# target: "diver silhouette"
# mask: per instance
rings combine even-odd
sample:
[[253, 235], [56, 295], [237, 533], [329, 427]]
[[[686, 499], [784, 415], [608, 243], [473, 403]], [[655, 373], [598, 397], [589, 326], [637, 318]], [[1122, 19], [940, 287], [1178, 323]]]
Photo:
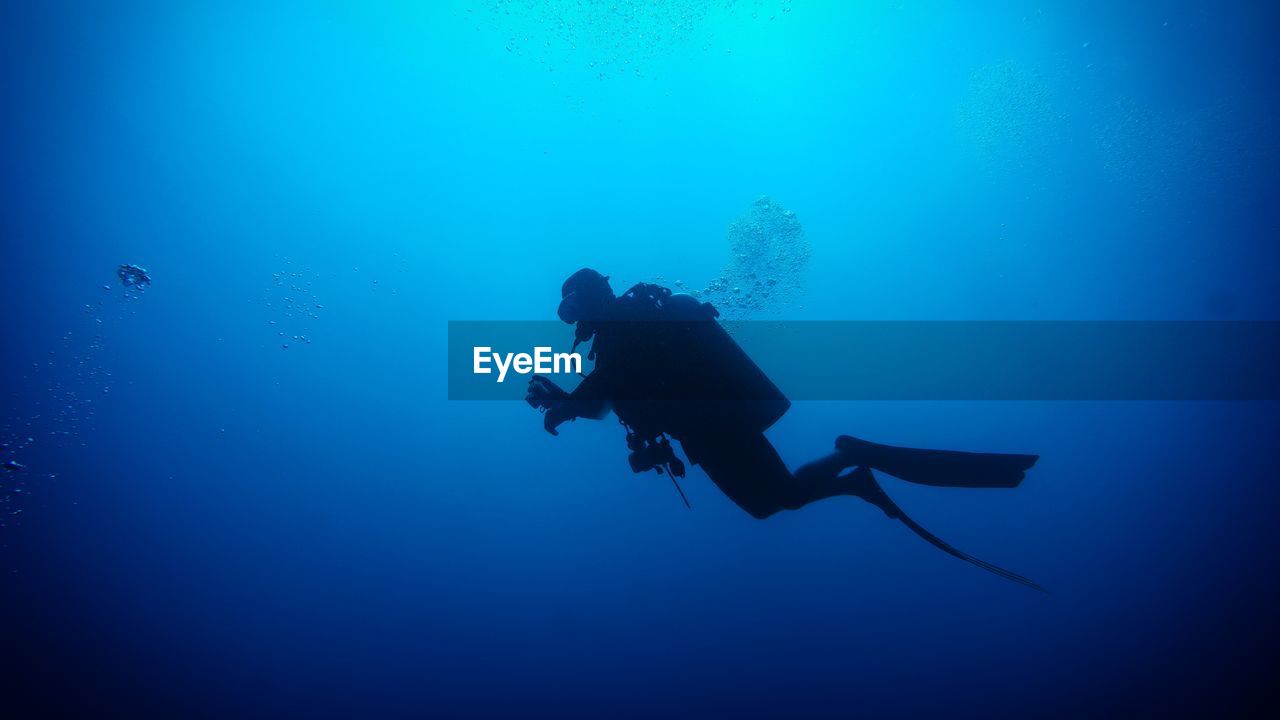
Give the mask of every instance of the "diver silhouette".
[[575, 325], [575, 346], [590, 339], [594, 368], [571, 393], [536, 374], [530, 381], [526, 401], [544, 411], [544, 429], [557, 436], [560, 424], [578, 418], [602, 419], [611, 409], [626, 429], [632, 471], [665, 471], [673, 481], [684, 476], [684, 464], [675, 454], [668, 437], [678, 440], [688, 460], [702, 469], [727, 497], [758, 520], [832, 496], [853, 496], [869, 502], [941, 550], [1015, 582], [1043, 591], [1035, 582], [956, 549], [917, 524], [892, 501], [877, 482], [873, 469], [906, 481], [942, 487], [1016, 488], [1039, 457], [1035, 455], [974, 453], [888, 446], [844, 435], [837, 437], [834, 453], [790, 471], [764, 433], [790, 408], [790, 402], [717, 322], [718, 312], [709, 304], [657, 285], [641, 283], [617, 297], [603, 274], [585, 267], [564, 281], [558, 315], [562, 321]]

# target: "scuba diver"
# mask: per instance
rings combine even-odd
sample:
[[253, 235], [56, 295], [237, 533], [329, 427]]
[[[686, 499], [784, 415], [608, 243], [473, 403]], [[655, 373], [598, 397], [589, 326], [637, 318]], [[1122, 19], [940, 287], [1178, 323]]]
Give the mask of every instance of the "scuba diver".
[[829, 497], [850, 496], [864, 499], [941, 550], [1015, 582], [1043, 591], [1035, 582], [958, 550], [914, 522], [888, 497], [875, 478], [873, 469], [910, 482], [943, 487], [1016, 488], [1039, 457], [1035, 455], [976, 453], [894, 447], [843, 435], [836, 439], [834, 453], [790, 471], [764, 433], [791, 407], [786, 397], [716, 321], [719, 313], [709, 304], [657, 285], [640, 283], [618, 297], [603, 274], [586, 267], [564, 281], [558, 313], [561, 320], [576, 327], [574, 347], [590, 339], [594, 367], [571, 393], [539, 374], [530, 379], [526, 402], [544, 412], [544, 429], [556, 436], [560, 425], [578, 418], [602, 419], [611, 409], [626, 428], [630, 467], [637, 473], [653, 470], [669, 475], [687, 506], [688, 501], [676, 480], [686, 473], [668, 438], [676, 438], [690, 463], [701, 467], [724, 494], [758, 520]]

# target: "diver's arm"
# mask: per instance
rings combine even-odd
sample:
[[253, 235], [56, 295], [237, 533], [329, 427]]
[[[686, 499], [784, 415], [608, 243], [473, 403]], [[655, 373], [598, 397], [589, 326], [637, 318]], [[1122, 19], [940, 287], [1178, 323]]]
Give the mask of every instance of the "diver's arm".
[[609, 411], [610, 384], [608, 374], [597, 368], [585, 376], [581, 383], [571, 392], [562, 397], [548, 408], [544, 416], [544, 428], [553, 435], [559, 434], [555, 428], [564, 422], [579, 418], [602, 419]]
[[566, 402], [573, 413], [573, 417], [579, 417], [598, 420], [603, 418], [609, 412], [611, 405], [610, 401], [612, 384], [609, 372], [598, 368], [587, 374], [579, 384], [569, 395]]

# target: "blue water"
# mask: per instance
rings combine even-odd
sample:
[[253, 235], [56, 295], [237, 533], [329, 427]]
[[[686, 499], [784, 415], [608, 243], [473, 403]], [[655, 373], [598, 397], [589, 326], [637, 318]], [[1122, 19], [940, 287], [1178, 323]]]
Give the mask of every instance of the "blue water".
[[[1237, 710], [1266, 697], [1276, 672], [1276, 407], [1266, 403], [799, 402], [768, 435], [792, 465], [826, 452], [839, 432], [903, 445], [1042, 454], [1027, 483], [1004, 493], [886, 484], [901, 506], [956, 546], [1032, 577], [1052, 593], [1032, 593], [941, 554], [857, 499], [837, 499], [758, 522], [732, 505], [695, 469], [683, 485], [694, 507], [686, 511], [665, 479], [629, 473], [618, 424], [577, 422], [552, 439], [526, 405], [445, 400], [446, 320], [552, 318], [562, 278], [585, 264], [613, 275], [616, 288], [659, 276], [705, 283], [726, 262], [726, 226], [763, 193], [797, 213], [814, 251], [802, 303], [778, 311], [796, 319], [1278, 319], [1275, 7], [1250, 3], [991, 3], [681, 2], [649, 10], [621, 0], [611, 4], [503, 3], [43, 3], [0, 10], [4, 348], [3, 426], [27, 468], [3, 508], [0, 599], [5, 714], [148, 717], [1126, 717]], [[154, 287], [127, 299], [113, 274], [126, 261], [149, 268]]]

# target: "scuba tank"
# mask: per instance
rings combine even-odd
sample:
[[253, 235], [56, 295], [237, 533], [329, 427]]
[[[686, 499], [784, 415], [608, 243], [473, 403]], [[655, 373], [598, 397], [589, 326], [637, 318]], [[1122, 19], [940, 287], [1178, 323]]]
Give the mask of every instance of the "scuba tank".
[[600, 364], [623, 365], [621, 374], [633, 382], [624, 383], [615, 396], [615, 413], [642, 435], [651, 436], [665, 432], [682, 441], [695, 436], [763, 432], [781, 418], [790, 407], [790, 401], [744, 351], [717, 320], [719, 314], [712, 305], [653, 284], [640, 283], [617, 298], [618, 316], [598, 328], [593, 353], [598, 353]]

